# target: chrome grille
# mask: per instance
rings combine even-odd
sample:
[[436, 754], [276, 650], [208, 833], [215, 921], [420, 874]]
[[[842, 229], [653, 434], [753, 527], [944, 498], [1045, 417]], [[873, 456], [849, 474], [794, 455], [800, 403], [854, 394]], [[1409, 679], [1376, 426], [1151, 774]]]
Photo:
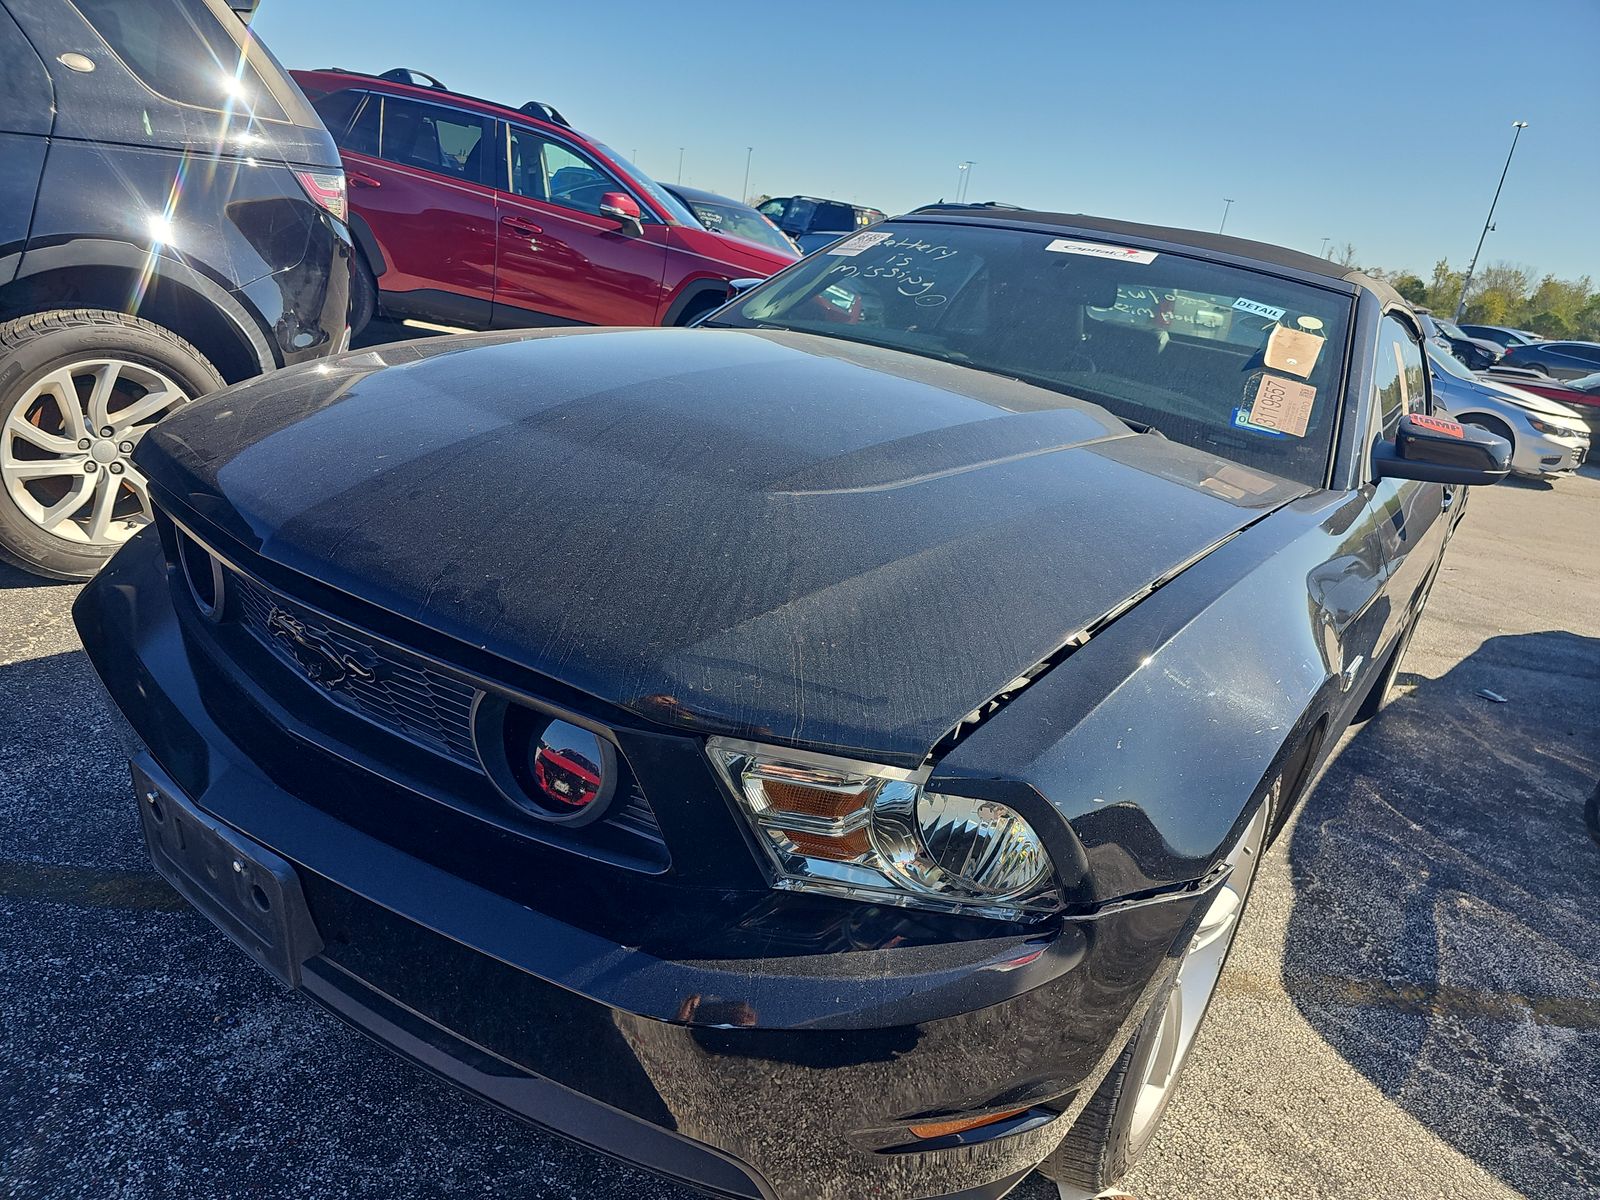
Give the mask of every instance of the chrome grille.
[[[238, 623], [280, 660], [321, 688], [331, 701], [379, 725], [458, 762], [478, 768], [472, 733], [472, 710], [479, 691], [468, 682], [440, 671], [423, 659], [330, 620], [271, 591], [249, 576], [229, 571], [228, 590], [238, 601]], [[310, 672], [322, 670], [321, 678]]]

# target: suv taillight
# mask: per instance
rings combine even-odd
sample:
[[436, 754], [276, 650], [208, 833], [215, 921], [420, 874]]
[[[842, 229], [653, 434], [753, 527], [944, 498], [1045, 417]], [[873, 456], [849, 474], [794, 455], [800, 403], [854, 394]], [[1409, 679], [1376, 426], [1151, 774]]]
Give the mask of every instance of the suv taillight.
[[294, 170], [294, 175], [310, 199], [339, 220], [344, 221], [348, 219], [348, 208], [346, 178], [342, 171], [318, 171]]

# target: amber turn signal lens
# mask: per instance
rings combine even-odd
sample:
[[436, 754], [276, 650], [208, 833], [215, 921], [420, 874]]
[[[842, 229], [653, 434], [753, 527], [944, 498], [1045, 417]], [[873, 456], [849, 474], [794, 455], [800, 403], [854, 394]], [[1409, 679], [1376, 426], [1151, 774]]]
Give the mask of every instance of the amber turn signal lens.
[[860, 810], [876, 789], [870, 786], [852, 790], [837, 790], [766, 778], [762, 782], [763, 791], [772, 812], [834, 820], [841, 820]]
[[993, 1124], [1028, 1111], [1027, 1106], [981, 1116], [955, 1119], [945, 1121], [915, 1124], [908, 1127], [911, 1134], [920, 1139], [932, 1139], [944, 1137]]

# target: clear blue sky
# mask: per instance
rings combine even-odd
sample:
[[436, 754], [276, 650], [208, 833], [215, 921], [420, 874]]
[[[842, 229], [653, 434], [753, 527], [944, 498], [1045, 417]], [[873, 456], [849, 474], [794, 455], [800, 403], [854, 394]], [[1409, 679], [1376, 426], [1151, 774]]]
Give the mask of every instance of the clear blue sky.
[[1362, 264], [1428, 272], [1438, 257], [1466, 266], [1512, 137], [1511, 121], [1527, 120], [1482, 261], [1509, 261], [1567, 277], [1600, 274], [1600, 0], [1387, 0], [1305, 4], [1191, 0], [1100, 0], [1096, 3], [773, 3], [761, 0], [714, 4], [523, 0], [262, 0], [255, 27], [285, 65], [424, 69], [455, 89], [514, 104], [540, 98], [662, 180], [674, 180], [683, 146], [683, 183], [737, 195], [752, 145], [751, 193], [831, 195], [896, 212], [955, 193], [958, 161], [975, 160], [968, 197], [1213, 230], [1232, 196], [1227, 232], [1317, 251], [1323, 237], [1355, 244]]

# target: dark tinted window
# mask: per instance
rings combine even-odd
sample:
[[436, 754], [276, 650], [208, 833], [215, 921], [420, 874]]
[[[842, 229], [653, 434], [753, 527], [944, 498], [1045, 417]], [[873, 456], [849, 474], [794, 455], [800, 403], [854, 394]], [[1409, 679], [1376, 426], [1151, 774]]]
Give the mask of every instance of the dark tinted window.
[[[275, 121], [289, 119], [254, 68], [253, 59], [259, 57], [269, 71], [276, 68], [238, 20], [229, 13], [218, 13], [202, 0], [143, 0], [136, 4], [121, 0], [75, 0], [75, 5], [119, 59], [150, 90], [176, 102], [217, 110], [235, 110]], [[224, 22], [237, 26], [238, 41]]]
[[1558, 352], [1574, 357], [1588, 361], [1600, 363], [1600, 346], [1593, 346], [1580, 343], [1563, 343], [1558, 346]]
[[345, 144], [345, 136], [354, 115], [364, 98], [364, 93], [346, 90], [318, 96], [313, 99], [313, 105], [330, 133], [341, 146]]
[[386, 95], [383, 102], [379, 154], [385, 160], [472, 182], [482, 182], [484, 178], [484, 148], [489, 139], [490, 120], [468, 113]]
[[857, 227], [856, 213], [853, 207], [841, 204], [821, 203], [816, 206], [816, 211], [811, 223], [811, 229], [818, 231], [849, 232]]

